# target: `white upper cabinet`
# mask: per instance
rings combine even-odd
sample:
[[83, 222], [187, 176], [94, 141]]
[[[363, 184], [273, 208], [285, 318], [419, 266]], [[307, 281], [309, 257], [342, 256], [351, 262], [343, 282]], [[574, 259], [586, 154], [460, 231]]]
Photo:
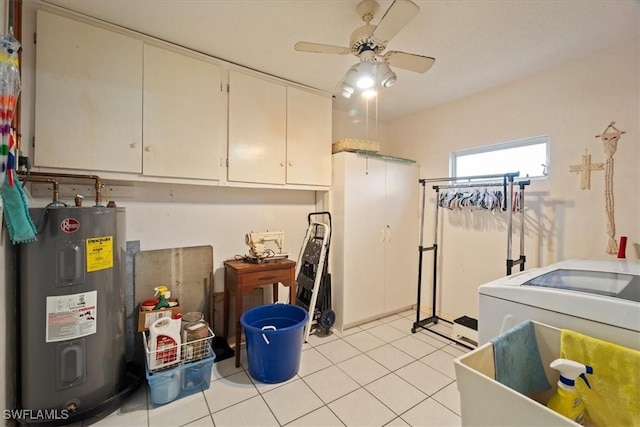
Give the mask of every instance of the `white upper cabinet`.
[[40, 166], [106, 171], [141, 173], [142, 168], [141, 153], [142, 135], [142, 41], [94, 26], [38, 10], [37, 15], [35, 138], [34, 165]]
[[34, 165], [40, 167], [130, 174], [136, 181], [148, 177], [200, 180], [241, 186], [316, 187], [329, 188], [331, 184], [332, 99], [330, 95], [298, 87], [287, 82], [228, 64], [217, 59], [109, 25], [38, 9], [37, 15], [35, 134]]
[[145, 44], [144, 49], [143, 163], [143, 175], [216, 180], [220, 178], [222, 156], [221, 151], [224, 146], [224, 100], [221, 87], [222, 79], [221, 67], [216, 64], [190, 56]]
[[332, 100], [330, 96], [321, 95], [293, 87], [287, 87], [287, 160], [286, 183], [291, 184], [316, 185], [331, 186], [331, 149], [332, 127]]
[[228, 156], [229, 163], [228, 172], [228, 181], [235, 181], [284, 185], [286, 173], [286, 113], [287, 89], [284, 85], [231, 70], [229, 76]]
[[330, 96], [322, 95], [233, 70], [229, 74], [229, 125], [228, 154], [229, 158], [228, 181], [274, 184], [311, 185], [329, 187], [331, 183], [331, 157], [332, 101]]

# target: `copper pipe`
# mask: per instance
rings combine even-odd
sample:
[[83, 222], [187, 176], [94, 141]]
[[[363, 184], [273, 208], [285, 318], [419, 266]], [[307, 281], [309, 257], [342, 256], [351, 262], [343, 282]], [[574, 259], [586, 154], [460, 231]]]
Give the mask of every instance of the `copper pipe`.
[[39, 177], [33, 177], [35, 178], [31, 178], [28, 180], [35, 182], [42, 182], [53, 183], [53, 195], [52, 202], [56, 204], [61, 204], [59, 194], [59, 182], [55, 179], [51, 178]]
[[23, 176], [37, 176], [46, 177], [69, 178], [78, 178], [91, 179], [95, 180], [95, 187], [96, 191], [95, 202], [96, 202], [95, 206], [101, 206], [102, 200], [102, 189], [104, 186], [104, 184], [99, 176], [95, 175], [70, 174], [66, 173], [40, 172], [31, 172], [27, 173], [19, 172]]

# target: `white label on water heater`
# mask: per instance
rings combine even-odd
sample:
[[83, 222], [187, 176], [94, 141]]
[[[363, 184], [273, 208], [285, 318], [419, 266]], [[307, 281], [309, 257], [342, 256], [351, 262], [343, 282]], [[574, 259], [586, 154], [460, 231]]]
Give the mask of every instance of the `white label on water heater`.
[[46, 297], [46, 342], [54, 342], [78, 338], [97, 333], [97, 291], [90, 291], [92, 292]]

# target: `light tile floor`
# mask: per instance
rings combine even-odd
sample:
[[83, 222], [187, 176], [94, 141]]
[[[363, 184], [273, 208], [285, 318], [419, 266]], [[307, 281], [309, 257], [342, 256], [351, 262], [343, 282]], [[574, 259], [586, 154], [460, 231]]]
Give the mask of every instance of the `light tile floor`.
[[[234, 357], [214, 364], [210, 389], [153, 409], [148, 402], [148, 386], [144, 386], [118, 410], [93, 425], [100, 426], [216, 426], [439, 426], [460, 426], [460, 400], [455, 381], [453, 359], [465, 353], [467, 349], [426, 330], [410, 333], [416, 312], [406, 311], [350, 329], [341, 334], [335, 333], [328, 336], [312, 335], [303, 346], [299, 373], [290, 380], [279, 384], [264, 384], [250, 378], [244, 346], [241, 355], [241, 367], [235, 368]], [[429, 327], [449, 335], [451, 329], [446, 322]]]

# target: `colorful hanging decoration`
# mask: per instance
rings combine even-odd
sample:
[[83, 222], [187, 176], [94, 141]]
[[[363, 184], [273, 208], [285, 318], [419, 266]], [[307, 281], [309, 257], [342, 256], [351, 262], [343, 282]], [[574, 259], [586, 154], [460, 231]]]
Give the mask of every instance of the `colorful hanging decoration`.
[[569, 167], [571, 172], [581, 173], [581, 190], [590, 189], [590, 176], [592, 171], [600, 170], [604, 170], [604, 163], [591, 163], [591, 156], [585, 149], [585, 155], [582, 156], [582, 163], [579, 165], [570, 165]]
[[20, 48], [20, 43], [14, 38], [12, 34], [0, 36], [0, 189], [6, 180], [12, 187], [15, 183], [15, 179], [14, 174], [16, 154], [16, 147], [15, 140], [12, 134], [12, 124], [14, 113], [21, 88], [18, 58], [18, 52]]
[[596, 138], [601, 138], [604, 144], [604, 150], [606, 155], [605, 178], [605, 207], [608, 219], [607, 228], [607, 233], [609, 238], [606, 250], [608, 254], [618, 254], [618, 245], [615, 239], [614, 205], [613, 184], [614, 163], [613, 156], [617, 149], [617, 144], [620, 136], [626, 132], [618, 130], [615, 126], [615, 121], [612, 121], [601, 135], [596, 135]]

